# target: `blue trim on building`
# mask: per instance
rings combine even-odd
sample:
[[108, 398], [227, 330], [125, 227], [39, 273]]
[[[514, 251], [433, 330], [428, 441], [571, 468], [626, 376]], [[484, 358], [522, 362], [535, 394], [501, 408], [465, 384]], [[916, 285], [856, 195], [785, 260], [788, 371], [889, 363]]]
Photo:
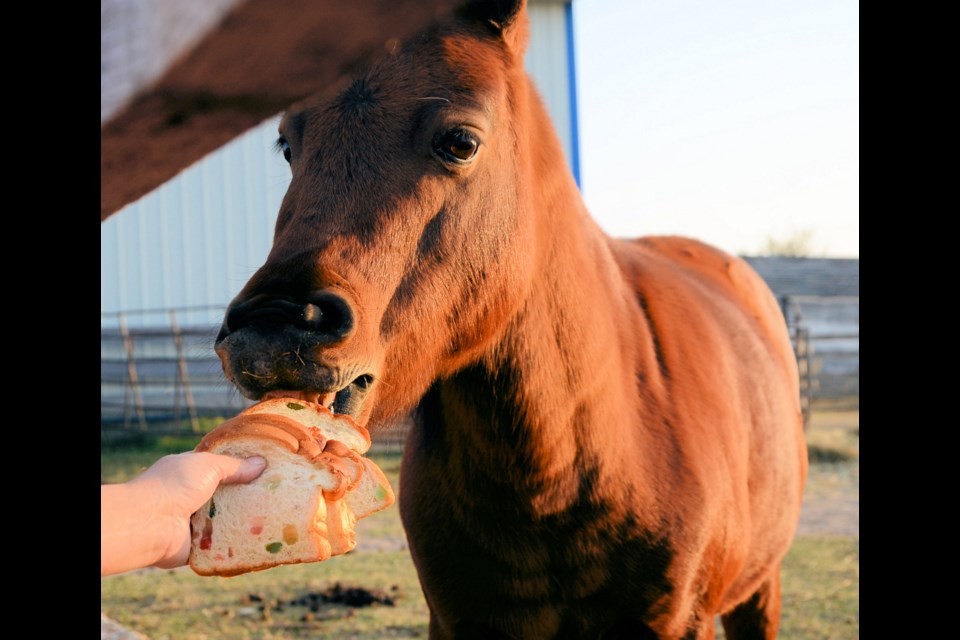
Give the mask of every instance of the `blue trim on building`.
[[571, 159], [572, 171], [578, 186], [581, 186], [579, 148], [578, 121], [577, 98], [576, 65], [575, 59], [573, 7], [572, 1], [565, 4], [565, 18], [567, 37], [569, 92], [569, 101], [571, 129]]

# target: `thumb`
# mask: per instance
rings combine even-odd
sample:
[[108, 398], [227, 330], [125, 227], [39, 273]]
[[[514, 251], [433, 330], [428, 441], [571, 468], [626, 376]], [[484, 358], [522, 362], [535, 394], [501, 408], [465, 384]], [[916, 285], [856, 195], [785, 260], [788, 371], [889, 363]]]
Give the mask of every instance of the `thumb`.
[[223, 470], [223, 477], [222, 484], [236, 484], [249, 482], [261, 475], [266, 467], [267, 463], [266, 459], [260, 456], [253, 456], [245, 459], [229, 458], [230, 461]]

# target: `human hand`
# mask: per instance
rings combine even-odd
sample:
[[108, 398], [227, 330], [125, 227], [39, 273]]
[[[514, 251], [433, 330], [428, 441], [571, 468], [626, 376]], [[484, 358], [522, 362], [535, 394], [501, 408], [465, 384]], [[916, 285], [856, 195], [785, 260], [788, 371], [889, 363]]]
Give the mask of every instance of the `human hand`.
[[166, 553], [155, 565], [161, 567], [175, 567], [187, 564], [190, 548], [190, 516], [209, 499], [220, 484], [246, 483], [258, 477], [266, 467], [266, 459], [259, 457], [242, 459], [202, 452], [187, 452], [161, 458], [140, 476], [130, 482], [136, 486], [151, 485], [159, 498], [158, 513], [169, 524], [169, 545]]
[[240, 459], [203, 452], [186, 452], [161, 458], [138, 477], [125, 484], [101, 486], [101, 576], [151, 565], [166, 568], [182, 566], [188, 561], [190, 546], [190, 516], [210, 498], [219, 485], [249, 482], [259, 476], [267, 464], [262, 457]]

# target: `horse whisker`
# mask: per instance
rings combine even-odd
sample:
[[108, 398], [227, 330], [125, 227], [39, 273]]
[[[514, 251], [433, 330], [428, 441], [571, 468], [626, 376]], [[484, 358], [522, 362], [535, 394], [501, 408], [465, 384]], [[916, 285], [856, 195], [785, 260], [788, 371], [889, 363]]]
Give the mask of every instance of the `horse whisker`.
[[241, 373], [245, 376], [258, 379], [262, 379], [266, 380], [269, 379], [273, 379], [277, 377], [276, 375], [261, 375], [250, 372], [244, 369]]
[[300, 354], [300, 347], [299, 345], [293, 353], [287, 352], [281, 355], [287, 356], [290, 355], [294, 355], [301, 365], [305, 366], [306, 362]]

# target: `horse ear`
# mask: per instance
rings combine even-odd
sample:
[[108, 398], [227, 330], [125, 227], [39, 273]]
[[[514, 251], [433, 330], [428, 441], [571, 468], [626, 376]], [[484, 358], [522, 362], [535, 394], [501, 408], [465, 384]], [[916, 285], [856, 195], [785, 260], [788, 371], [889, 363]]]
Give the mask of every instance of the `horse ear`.
[[468, 0], [461, 9], [461, 14], [472, 19], [483, 22], [501, 36], [515, 56], [522, 58], [526, 50], [529, 36], [529, 24], [526, 8], [527, 0]]

